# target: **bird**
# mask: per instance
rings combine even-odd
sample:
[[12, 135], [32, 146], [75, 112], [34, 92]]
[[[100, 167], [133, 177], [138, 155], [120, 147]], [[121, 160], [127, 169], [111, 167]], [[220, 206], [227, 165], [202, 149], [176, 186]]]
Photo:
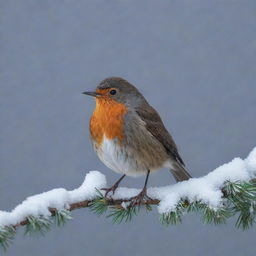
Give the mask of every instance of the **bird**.
[[90, 137], [94, 149], [100, 160], [109, 168], [115, 172], [123, 175], [109, 188], [104, 188], [106, 198], [111, 191], [114, 194], [121, 181], [127, 176], [135, 177], [143, 175], [147, 175], [145, 181], [143, 188], [139, 194], [131, 199], [133, 205], [139, 205], [145, 200], [149, 198], [147, 194], [147, 184], [150, 173], [158, 170], [162, 168], [167, 168], [171, 171], [177, 183], [191, 178], [179, 153], [176, 145], [172, 137], [165, 127], [163, 121], [158, 113], [148, 102], [139, 90], [133, 85], [126, 80], [120, 77], [109, 77], [100, 82], [95, 91], [88, 91], [82, 93], [86, 95], [93, 96], [96, 100], [96, 105], [89, 123]]

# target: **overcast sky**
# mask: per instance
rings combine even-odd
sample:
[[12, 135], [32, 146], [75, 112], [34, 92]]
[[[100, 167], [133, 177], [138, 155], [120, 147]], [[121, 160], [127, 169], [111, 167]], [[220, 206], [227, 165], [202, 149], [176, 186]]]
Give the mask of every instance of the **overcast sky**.
[[[110, 76], [121, 76], [137, 86], [149, 101], [159, 112], [166, 126], [173, 136], [190, 173], [197, 178], [237, 156], [244, 158], [256, 144], [255, 136], [256, 82], [256, 0], [226, 0], [222, 1], [188, 0], [175, 1], [101, 0], [90, 1], [82, 0], [9, 0], [0, 0], [0, 30], [0, 103], [0, 200], [1, 210], [10, 210], [28, 196], [59, 187], [73, 189], [81, 184], [87, 171], [96, 169], [107, 175], [109, 185], [119, 177], [100, 162], [95, 154], [89, 141], [88, 124], [94, 105], [94, 100], [81, 94], [84, 90], [91, 90], [104, 78]], [[222, 226], [203, 225], [199, 216], [187, 215], [182, 225], [166, 227], [158, 222], [158, 213], [141, 214], [128, 224], [113, 225], [110, 220], [93, 215], [87, 208], [73, 212], [74, 219], [62, 228], [55, 228], [44, 237], [35, 238], [24, 237], [21, 229], [7, 255], [15, 256], [32, 255], [41, 256], [50, 255], [95, 256], [116, 255], [129, 256], [170, 255], [181, 256], [215, 255], [250, 256], [255, 254], [255, 228], [245, 232], [235, 229], [233, 220]], [[164, 185], [175, 182], [169, 172], [164, 170], [150, 177], [149, 186]], [[127, 178], [122, 185], [140, 188], [143, 184], [143, 178]]]

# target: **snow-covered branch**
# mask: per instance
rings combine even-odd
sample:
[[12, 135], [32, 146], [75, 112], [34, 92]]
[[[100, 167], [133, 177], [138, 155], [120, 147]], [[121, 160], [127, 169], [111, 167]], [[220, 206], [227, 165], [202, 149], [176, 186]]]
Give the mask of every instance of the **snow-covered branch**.
[[[153, 200], [147, 200], [142, 203], [149, 210], [151, 205], [158, 205], [158, 210], [161, 215], [163, 222], [167, 224], [180, 222], [182, 213], [192, 211], [202, 211], [206, 221], [218, 223], [235, 214], [240, 213], [239, 218], [244, 228], [248, 225], [252, 224], [256, 215], [256, 187], [254, 182], [252, 182], [256, 175], [256, 149], [255, 147], [246, 159], [236, 158], [230, 162], [217, 168], [205, 176], [199, 178], [195, 178], [172, 185], [148, 188], [148, 196]], [[15, 234], [15, 230], [20, 226], [29, 226], [28, 231], [39, 229], [41, 232], [43, 228], [48, 229], [52, 222], [51, 218], [55, 218], [58, 224], [70, 218], [70, 211], [80, 208], [89, 207], [96, 213], [101, 214], [107, 211], [111, 207], [111, 212], [109, 216], [113, 217], [114, 221], [129, 220], [133, 214], [139, 210], [140, 206], [129, 207], [130, 198], [138, 194], [141, 190], [130, 188], [119, 187], [112, 198], [104, 198], [102, 188], [107, 187], [106, 179], [104, 175], [97, 171], [90, 171], [86, 176], [82, 185], [78, 188], [71, 191], [61, 188], [56, 189], [29, 197], [10, 212], [0, 211], [0, 242], [3, 246], [7, 246], [8, 239], [12, 239]], [[244, 226], [244, 215], [249, 216], [246, 223], [248, 223]]]

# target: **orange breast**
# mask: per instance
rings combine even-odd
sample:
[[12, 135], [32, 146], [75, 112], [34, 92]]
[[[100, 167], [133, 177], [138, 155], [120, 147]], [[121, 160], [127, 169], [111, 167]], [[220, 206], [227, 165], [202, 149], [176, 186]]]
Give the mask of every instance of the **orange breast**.
[[123, 132], [124, 131], [123, 126], [123, 118], [126, 112], [127, 112], [127, 108], [122, 104], [110, 99], [100, 98], [96, 98], [96, 107], [91, 118], [90, 123], [90, 131], [92, 138], [98, 146], [102, 143], [104, 136], [108, 139], [118, 138], [120, 144], [124, 135]]

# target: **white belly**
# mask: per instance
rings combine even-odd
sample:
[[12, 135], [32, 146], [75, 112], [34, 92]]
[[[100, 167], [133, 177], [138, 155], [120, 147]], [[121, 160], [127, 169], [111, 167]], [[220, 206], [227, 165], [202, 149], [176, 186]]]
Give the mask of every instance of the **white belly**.
[[104, 136], [104, 139], [100, 147], [95, 149], [101, 161], [108, 167], [114, 171], [121, 174], [125, 174], [128, 176], [139, 176], [143, 175], [147, 173], [147, 170], [140, 170], [137, 165], [136, 163], [136, 159], [127, 156], [130, 155], [126, 151], [121, 149], [117, 141], [116, 140], [112, 140], [106, 139]]

